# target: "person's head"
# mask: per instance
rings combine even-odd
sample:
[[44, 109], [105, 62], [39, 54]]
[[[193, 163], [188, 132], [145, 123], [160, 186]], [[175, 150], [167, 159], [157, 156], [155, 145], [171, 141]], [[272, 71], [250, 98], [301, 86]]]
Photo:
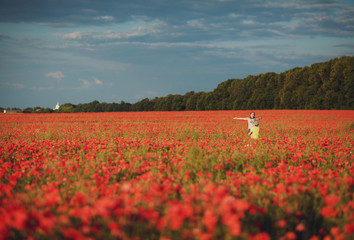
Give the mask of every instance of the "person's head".
[[250, 114], [250, 118], [255, 118], [255, 112], [251, 112]]
[[255, 120], [254, 123], [255, 126], [259, 126], [259, 121]]

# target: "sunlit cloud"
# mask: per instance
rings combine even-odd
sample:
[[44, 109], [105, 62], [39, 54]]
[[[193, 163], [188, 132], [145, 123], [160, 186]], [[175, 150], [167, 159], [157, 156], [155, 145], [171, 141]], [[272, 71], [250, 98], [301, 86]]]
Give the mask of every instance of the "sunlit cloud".
[[112, 16], [100, 16], [98, 17], [93, 18], [96, 20], [113, 21], [114, 19], [114, 17]]
[[94, 79], [94, 83], [97, 85], [102, 85], [103, 83], [101, 80], [95, 77], [92, 79]]
[[54, 33], [53, 36], [64, 40], [72, 40], [79, 41], [82, 43], [94, 43], [98, 44], [102, 41], [113, 40], [119, 40], [128, 39], [147, 36], [151, 36], [163, 32], [163, 29], [167, 26], [165, 22], [159, 21], [148, 22], [142, 21], [133, 21], [135, 22], [130, 22], [125, 25], [119, 24], [115, 24], [111, 26], [103, 28], [88, 28], [84, 30], [71, 32], [72, 33]]
[[97, 78], [98, 77], [93, 77], [93, 81], [89, 81], [89, 80], [83, 78], [79, 78], [78, 81], [82, 82], [82, 85], [78, 88], [84, 89], [92, 87], [90, 86], [99, 85], [103, 85], [103, 81]]
[[58, 72], [52, 72], [45, 74], [45, 77], [49, 78], [53, 78], [59, 80], [60, 80], [66, 76], [61, 72], [60, 71]]
[[167, 26], [163, 21], [149, 22], [142, 22], [136, 21], [138, 22], [132, 22], [128, 24], [131, 25], [131, 28], [127, 30], [121, 30], [111, 29], [97, 34], [92, 38], [99, 39], [125, 39], [129, 38], [140, 37], [155, 34], [162, 32], [162, 29]]
[[64, 39], [75, 40], [81, 39], [85, 33], [80, 31], [78, 31], [74, 32], [65, 34], [58, 33], [54, 34], [54, 36], [59, 37]]

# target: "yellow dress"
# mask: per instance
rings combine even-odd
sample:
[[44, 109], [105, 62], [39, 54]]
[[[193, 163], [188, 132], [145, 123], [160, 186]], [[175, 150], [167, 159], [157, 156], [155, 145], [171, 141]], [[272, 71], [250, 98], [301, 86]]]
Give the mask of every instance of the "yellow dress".
[[251, 131], [251, 138], [254, 139], [258, 139], [259, 137], [259, 132], [260, 128], [256, 126], [255, 126], [251, 129], [250, 133]]

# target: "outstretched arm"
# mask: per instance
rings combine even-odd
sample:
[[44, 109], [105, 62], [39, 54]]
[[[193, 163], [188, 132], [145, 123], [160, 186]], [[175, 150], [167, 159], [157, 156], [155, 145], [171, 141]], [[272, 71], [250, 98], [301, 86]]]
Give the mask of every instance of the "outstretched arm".
[[248, 120], [250, 118], [243, 118], [235, 117], [232, 119], [243, 120]]

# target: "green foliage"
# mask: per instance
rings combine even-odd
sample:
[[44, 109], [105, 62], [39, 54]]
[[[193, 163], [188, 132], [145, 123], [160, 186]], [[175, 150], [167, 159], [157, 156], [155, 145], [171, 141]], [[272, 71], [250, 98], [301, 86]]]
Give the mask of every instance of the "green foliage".
[[74, 112], [74, 110], [76, 106], [70, 103], [66, 103], [62, 105], [59, 108], [58, 112], [61, 113], [70, 113]]
[[38, 106], [34, 108], [26, 108], [23, 110], [21, 111], [24, 113], [50, 113], [54, 112], [53, 110], [49, 108], [45, 108], [39, 107]]

